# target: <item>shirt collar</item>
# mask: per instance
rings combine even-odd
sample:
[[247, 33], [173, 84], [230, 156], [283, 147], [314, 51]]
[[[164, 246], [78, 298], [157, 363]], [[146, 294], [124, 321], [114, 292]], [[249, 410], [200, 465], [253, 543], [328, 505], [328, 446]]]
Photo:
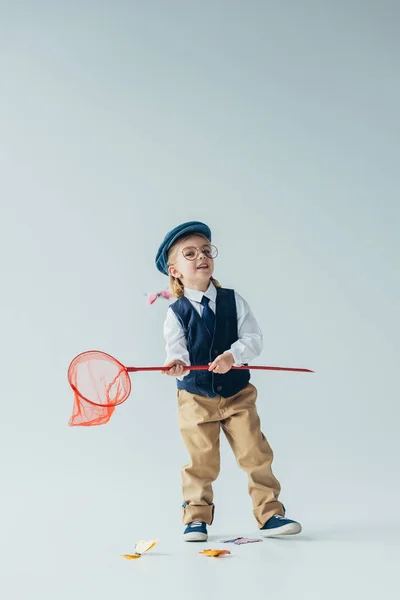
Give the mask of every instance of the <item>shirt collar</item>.
[[208, 288], [205, 293], [199, 290], [193, 290], [185, 287], [184, 293], [187, 298], [192, 301], [197, 301], [195, 302], [201, 303], [203, 296], [205, 296], [216, 303], [217, 289], [211, 281]]

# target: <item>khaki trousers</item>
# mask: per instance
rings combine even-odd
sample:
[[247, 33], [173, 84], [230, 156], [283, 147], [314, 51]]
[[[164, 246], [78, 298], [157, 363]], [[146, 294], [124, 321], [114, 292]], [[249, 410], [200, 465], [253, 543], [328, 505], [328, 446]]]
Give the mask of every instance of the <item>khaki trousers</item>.
[[269, 518], [276, 514], [284, 515], [284, 507], [278, 500], [280, 485], [272, 472], [273, 452], [260, 428], [260, 420], [256, 410], [257, 389], [250, 383], [241, 391], [232, 397], [224, 398], [218, 395], [214, 398], [192, 394], [184, 390], [178, 390], [179, 420], [180, 430], [191, 461], [182, 470], [182, 483], [184, 498], [183, 523], [187, 524], [193, 521], [203, 521], [210, 525], [213, 521], [214, 511], [212, 483], [216, 480], [220, 470], [220, 429], [222, 429], [234, 453], [239, 466], [248, 474], [248, 488], [253, 504], [253, 513], [258, 524], [261, 528]]

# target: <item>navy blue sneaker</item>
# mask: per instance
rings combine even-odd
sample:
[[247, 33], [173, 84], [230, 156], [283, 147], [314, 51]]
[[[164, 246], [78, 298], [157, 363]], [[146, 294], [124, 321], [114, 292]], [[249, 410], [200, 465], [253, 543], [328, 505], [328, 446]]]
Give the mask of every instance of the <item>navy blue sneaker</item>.
[[208, 537], [207, 526], [205, 522], [195, 521], [188, 524], [185, 529], [183, 537], [185, 541], [190, 542], [207, 541]]
[[271, 537], [285, 535], [291, 535], [300, 533], [302, 530], [300, 523], [279, 515], [275, 515], [269, 519], [260, 530], [263, 537]]

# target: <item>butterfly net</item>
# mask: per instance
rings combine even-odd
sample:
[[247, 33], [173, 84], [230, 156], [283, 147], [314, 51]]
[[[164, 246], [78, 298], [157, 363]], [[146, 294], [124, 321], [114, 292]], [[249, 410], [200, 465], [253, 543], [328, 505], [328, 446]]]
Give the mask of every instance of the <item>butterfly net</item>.
[[131, 390], [131, 383], [129, 375], [125, 367], [114, 358], [108, 354], [96, 351], [90, 351], [81, 354], [74, 358], [68, 369], [68, 380], [74, 392], [74, 401], [73, 412], [69, 422], [69, 426], [93, 426], [108, 423], [116, 407], [127, 399]]

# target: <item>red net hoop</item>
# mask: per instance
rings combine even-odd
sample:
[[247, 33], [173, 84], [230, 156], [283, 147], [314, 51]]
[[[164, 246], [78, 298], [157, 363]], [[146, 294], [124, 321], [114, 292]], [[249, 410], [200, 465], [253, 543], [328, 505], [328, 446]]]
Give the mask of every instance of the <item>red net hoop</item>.
[[68, 367], [68, 380], [74, 392], [74, 400], [73, 413], [69, 422], [69, 426], [91, 426], [104, 424], [109, 421], [117, 405], [121, 404], [128, 398], [131, 391], [131, 381], [126, 367], [113, 357], [105, 353], [97, 351], [89, 351], [76, 356]]

